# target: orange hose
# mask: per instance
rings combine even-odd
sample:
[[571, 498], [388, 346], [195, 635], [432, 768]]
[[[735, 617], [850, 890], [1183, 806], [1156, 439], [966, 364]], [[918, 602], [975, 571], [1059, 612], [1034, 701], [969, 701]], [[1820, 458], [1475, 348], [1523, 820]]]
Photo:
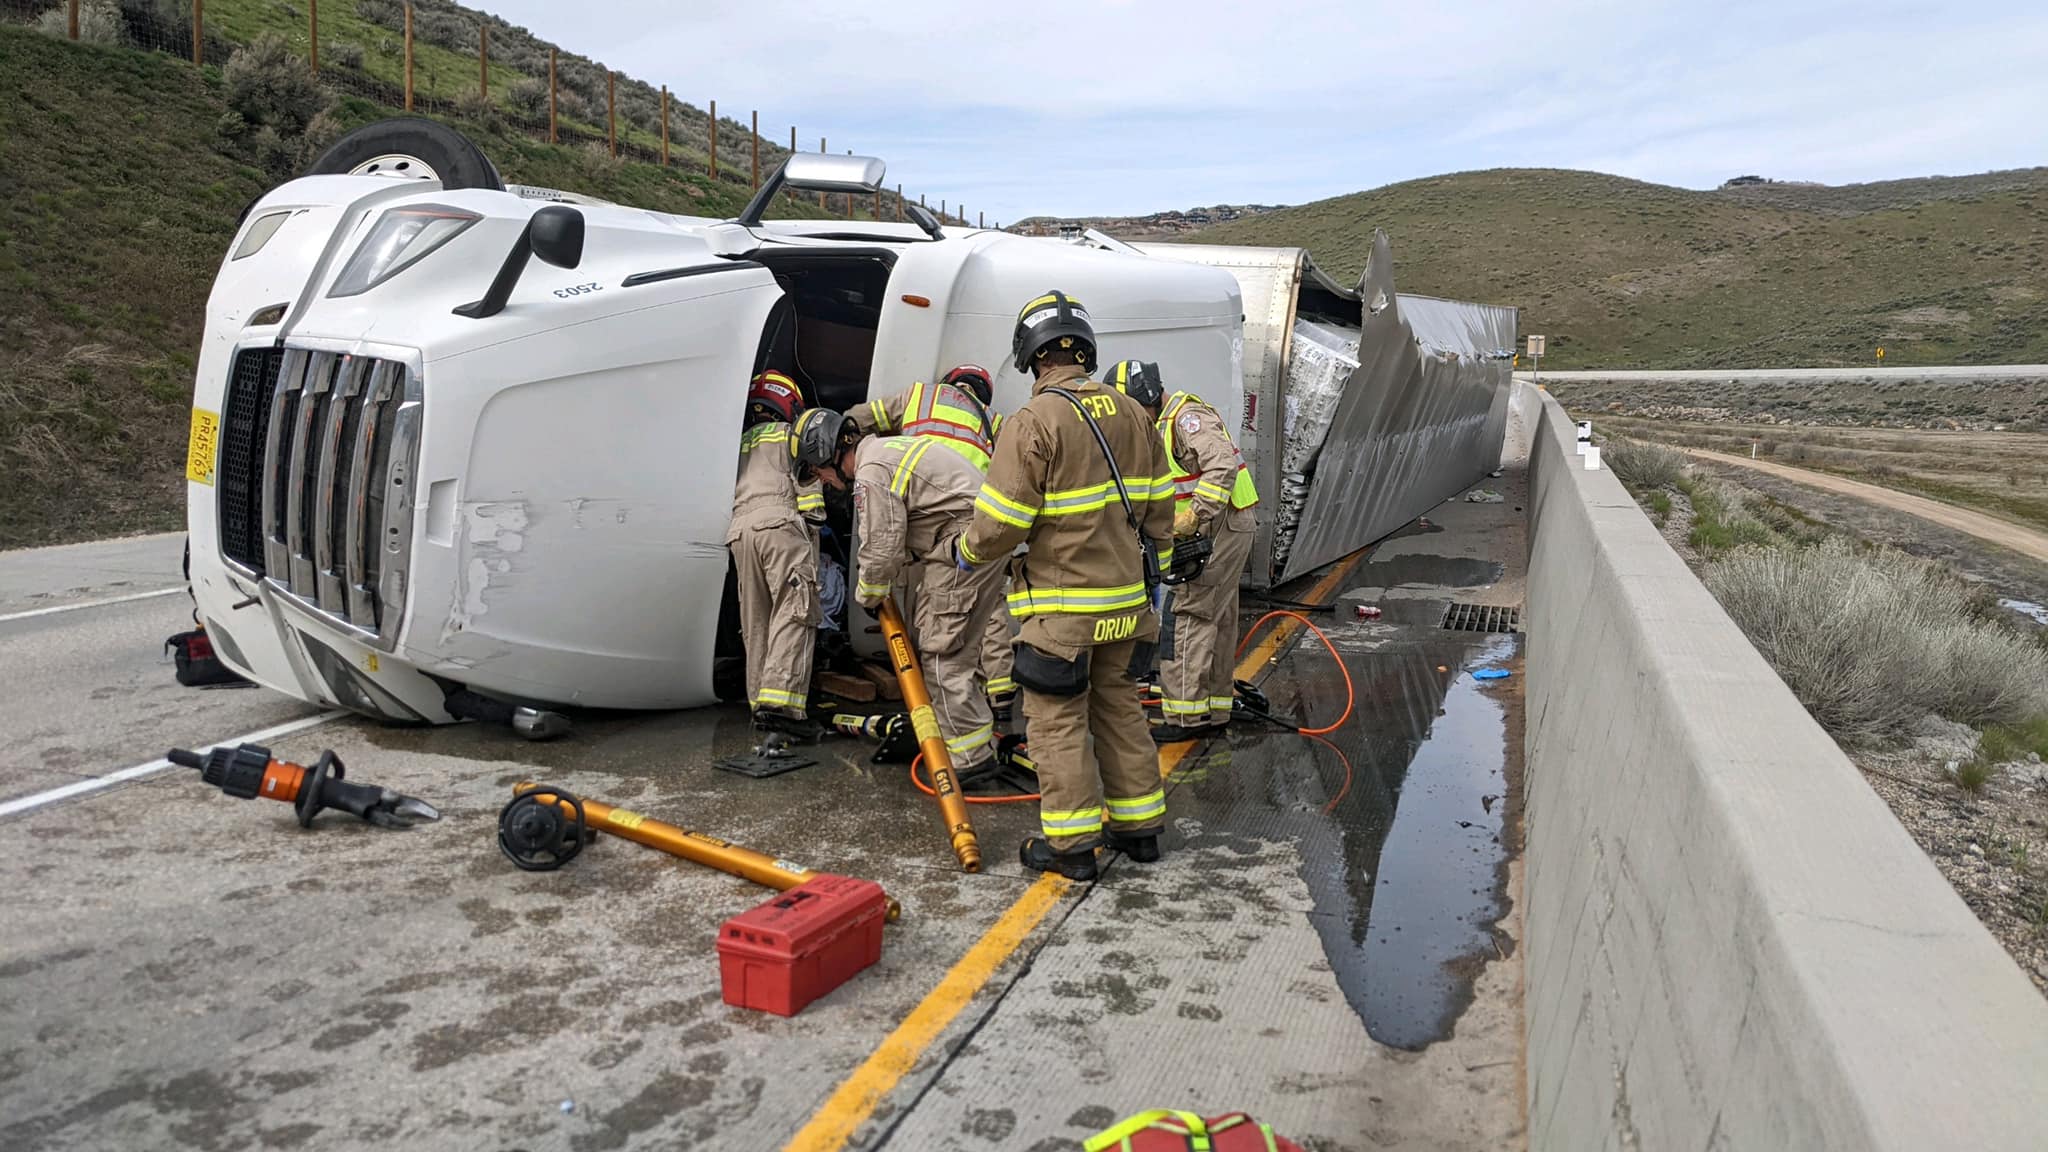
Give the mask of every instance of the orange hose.
[[[1038, 801], [1042, 796], [1038, 793], [1023, 794], [1005, 797], [978, 797], [962, 792], [962, 796], [968, 804], [996, 804]], [[936, 796], [933, 788], [924, 781], [918, 771], [923, 759], [922, 751], [914, 755], [910, 768], [910, 777], [913, 784], [918, 790], [928, 796]]]
[[1336, 721], [1326, 726], [1313, 728], [1304, 726], [1297, 729], [1300, 734], [1313, 737], [1326, 735], [1343, 726], [1351, 717], [1355, 704], [1355, 689], [1346, 664], [1329, 639], [1309, 618], [1297, 612], [1282, 609], [1268, 612], [1246, 630], [1234, 654], [1240, 657], [1259, 626], [1276, 617], [1288, 617], [1297, 621], [1314, 633], [1329, 652], [1342, 674], [1346, 688], [1347, 700], [1343, 713]]
[[[1331, 742], [1320, 738], [1343, 726], [1351, 717], [1355, 703], [1355, 689], [1347, 667], [1331, 641], [1310, 619], [1299, 613], [1286, 610], [1274, 610], [1261, 617], [1248, 628], [1241, 639], [1235, 654], [1240, 657], [1258, 627], [1274, 617], [1284, 616], [1296, 620], [1313, 632], [1329, 652], [1343, 676], [1346, 688], [1347, 702], [1343, 712], [1336, 721], [1325, 727], [1296, 729], [1300, 734], [1317, 739], [1336, 753], [1345, 770], [1345, 784], [1323, 811], [1329, 811], [1348, 794], [1352, 778], [1352, 767], [1347, 757]], [[1037, 793], [1003, 797], [962, 796], [968, 804], [999, 804], [1037, 801], [1042, 797]], [[934, 790], [918, 773], [924, 756], [921, 751], [912, 758], [909, 771], [911, 783], [926, 796], [936, 796]]]

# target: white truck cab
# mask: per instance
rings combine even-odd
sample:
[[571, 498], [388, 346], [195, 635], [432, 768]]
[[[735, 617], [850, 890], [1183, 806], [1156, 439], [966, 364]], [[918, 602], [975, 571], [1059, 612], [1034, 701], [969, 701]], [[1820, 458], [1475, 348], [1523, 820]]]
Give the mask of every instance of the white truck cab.
[[396, 722], [447, 722], [449, 695], [462, 690], [512, 704], [671, 709], [710, 703], [728, 562], [725, 545], [744, 396], [754, 371], [775, 367], [797, 379], [811, 403], [844, 409], [971, 361], [995, 372], [997, 411], [1021, 405], [1030, 384], [1008, 364], [1012, 322], [1023, 301], [1057, 287], [1088, 305], [1106, 362], [1131, 356], [1160, 361], [1168, 380], [1233, 413], [1242, 406], [1243, 308], [1238, 282], [1228, 271], [1054, 240], [919, 223], [762, 222], [762, 210], [783, 187], [861, 193], [881, 188], [882, 163], [860, 157], [794, 156], [736, 221], [668, 215], [534, 189], [506, 188], [469, 142], [439, 125], [409, 120], [372, 125], [344, 139], [309, 175], [274, 188], [248, 210], [211, 293], [195, 391], [187, 492], [194, 595], [215, 649], [235, 670], [279, 692]]

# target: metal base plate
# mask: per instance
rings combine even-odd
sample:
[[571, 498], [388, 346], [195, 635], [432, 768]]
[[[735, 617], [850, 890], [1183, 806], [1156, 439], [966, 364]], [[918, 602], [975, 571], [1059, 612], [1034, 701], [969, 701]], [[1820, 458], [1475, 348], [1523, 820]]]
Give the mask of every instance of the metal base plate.
[[819, 762], [811, 758], [784, 753], [777, 755], [749, 754], [725, 757], [713, 761], [713, 767], [757, 779], [768, 778], [815, 765]]

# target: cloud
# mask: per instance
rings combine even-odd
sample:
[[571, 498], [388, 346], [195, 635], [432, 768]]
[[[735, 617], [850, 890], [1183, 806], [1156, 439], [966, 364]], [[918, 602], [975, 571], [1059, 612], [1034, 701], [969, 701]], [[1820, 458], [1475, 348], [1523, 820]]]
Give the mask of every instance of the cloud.
[[1027, 7], [898, 0], [887, 5], [761, 0], [676, 5], [636, 0], [579, 5], [493, 0], [490, 10], [551, 40], [699, 103], [716, 96], [725, 110], [760, 108], [766, 134], [780, 140], [793, 122], [807, 147], [818, 138], [888, 159], [893, 180], [1006, 221], [1026, 214], [1140, 212], [1221, 202], [1296, 202], [1444, 171], [1503, 166], [1583, 167], [1700, 188], [1742, 172], [1835, 182], [2032, 165], [2048, 154], [2047, 8], [2025, 0], [1931, 3], [1920, 0], [1731, 0], [1719, 4], [1540, 0], [1424, 4], [1103, 0], [1044, 0]]

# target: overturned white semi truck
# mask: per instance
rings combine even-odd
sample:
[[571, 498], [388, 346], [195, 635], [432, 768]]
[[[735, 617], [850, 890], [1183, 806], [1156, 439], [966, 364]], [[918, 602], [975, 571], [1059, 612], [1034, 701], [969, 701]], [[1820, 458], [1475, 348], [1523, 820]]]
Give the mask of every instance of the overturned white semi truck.
[[[740, 642], [727, 598], [726, 530], [746, 382], [762, 366], [790, 372], [818, 403], [842, 409], [963, 362], [1002, 365], [1019, 302], [1057, 286], [1088, 304], [1106, 357], [1159, 360], [1169, 381], [1244, 417], [1241, 437], [1266, 499], [1251, 584], [1262, 587], [1370, 542], [1496, 465], [1508, 384], [1507, 366], [1465, 349], [1430, 351], [1399, 317], [1381, 239], [1360, 296], [1323, 278], [1297, 249], [1131, 248], [1103, 239], [1058, 240], [943, 226], [915, 205], [911, 224], [761, 219], [781, 190], [877, 193], [884, 166], [863, 157], [791, 156], [736, 220], [674, 216], [503, 182], [486, 156], [453, 130], [409, 118], [371, 125], [345, 138], [305, 176], [274, 188], [247, 211], [211, 292], [195, 388], [187, 478], [192, 582], [200, 614], [222, 660], [251, 679], [292, 696], [396, 722], [444, 722], [489, 706], [687, 707], [712, 702], [714, 655]], [[1297, 329], [1320, 322], [1331, 355], [1288, 395], [1289, 374], [1315, 358]], [[996, 372], [996, 408], [1021, 405], [1029, 382], [1006, 366]], [[1325, 430], [1308, 465], [1288, 454], [1314, 423]], [[1291, 501], [1298, 514], [1275, 541], [1276, 512]]]

